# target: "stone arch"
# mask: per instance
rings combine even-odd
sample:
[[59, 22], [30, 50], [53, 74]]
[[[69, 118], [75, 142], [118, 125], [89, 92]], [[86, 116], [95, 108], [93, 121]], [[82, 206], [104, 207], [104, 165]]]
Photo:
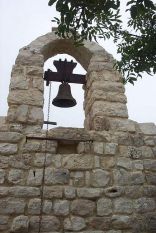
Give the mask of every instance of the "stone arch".
[[10, 90], [8, 98], [8, 103], [9, 107], [7, 119], [9, 123], [17, 123], [26, 130], [31, 128], [31, 130], [41, 130], [43, 123], [43, 93], [44, 89], [43, 82], [43, 66], [45, 61], [49, 58], [60, 53], [66, 53], [74, 57], [83, 67], [87, 72], [87, 82], [84, 88], [85, 90], [85, 99], [84, 103], [85, 117], [84, 127], [88, 130], [107, 130], [111, 129], [122, 121], [127, 119], [128, 115], [126, 105], [126, 98], [124, 94], [124, 89], [123, 85], [120, 81], [120, 75], [113, 69], [113, 57], [105, 51], [102, 47], [95, 43], [86, 41], [82, 47], [74, 47], [72, 39], [61, 39], [56, 36], [54, 31], [38, 38], [25, 47], [20, 50], [14, 66], [12, 70], [10, 86]]

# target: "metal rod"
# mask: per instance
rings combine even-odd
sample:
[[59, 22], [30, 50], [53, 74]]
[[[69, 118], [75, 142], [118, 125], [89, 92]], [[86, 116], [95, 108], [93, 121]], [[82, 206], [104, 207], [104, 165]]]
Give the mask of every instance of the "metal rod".
[[44, 125], [45, 124], [57, 125], [57, 123], [56, 122], [44, 121]]
[[26, 141], [29, 140], [53, 140], [62, 141], [77, 142], [93, 142], [93, 140], [79, 139], [68, 139], [53, 137], [38, 137], [26, 136]]

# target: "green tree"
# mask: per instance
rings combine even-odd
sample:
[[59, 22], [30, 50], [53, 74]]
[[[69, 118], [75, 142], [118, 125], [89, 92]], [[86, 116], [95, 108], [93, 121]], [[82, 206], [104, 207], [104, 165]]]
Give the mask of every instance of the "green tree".
[[127, 0], [126, 11], [129, 17], [126, 29], [123, 28], [120, 12], [120, 0], [53, 0], [49, 0], [49, 7], [56, 3], [56, 9], [60, 14], [60, 18], [54, 18], [52, 21], [57, 23], [58, 27], [57, 34], [61, 37], [66, 38], [73, 37], [76, 46], [81, 46], [86, 39], [98, 41], [98, 38], [108, 39], [112, 37], [117, 46], [117, 52], [121, 54], [121, 58], [115, 65], [117, 70], [121, 72], [123, 76], [123, 82], [125, 83], [129, 82], [134, 84], [138, 77], [142, 77], [142, 72], [145, 72], [151, 75], [156, 73], [156, 7], [153, 1], [149, 0]]

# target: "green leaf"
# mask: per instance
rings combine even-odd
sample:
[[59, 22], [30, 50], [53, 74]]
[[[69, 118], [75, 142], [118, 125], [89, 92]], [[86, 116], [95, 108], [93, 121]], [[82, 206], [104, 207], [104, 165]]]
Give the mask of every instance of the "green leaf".
[[48, 5], [51, 6], [58, 0], [49, 0]]

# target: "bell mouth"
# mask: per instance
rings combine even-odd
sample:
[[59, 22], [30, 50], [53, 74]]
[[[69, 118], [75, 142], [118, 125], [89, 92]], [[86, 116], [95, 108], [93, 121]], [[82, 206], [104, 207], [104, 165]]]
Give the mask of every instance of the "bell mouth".
[[68, 99], [61, 99], [57, 100], [59, 99], [55, 100], [55, 98], [52, 102], [53, 105], [57, 107], [60, 107], [65, 108], [74, 107], [77, 103], [75, 99], [70, 100]]

